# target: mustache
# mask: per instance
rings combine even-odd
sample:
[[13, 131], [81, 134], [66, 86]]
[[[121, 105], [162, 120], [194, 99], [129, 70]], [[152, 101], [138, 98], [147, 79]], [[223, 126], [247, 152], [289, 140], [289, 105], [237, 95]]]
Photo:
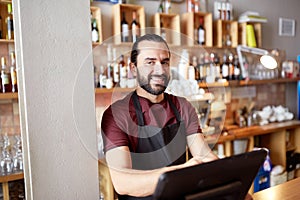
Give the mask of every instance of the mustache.
[[152, 79], [153, 78], [158, 78], [166, 80], [168, 80], [168, 76], [164, 74], [160, 75], [150, 75], [148, 76], [148, 80]]

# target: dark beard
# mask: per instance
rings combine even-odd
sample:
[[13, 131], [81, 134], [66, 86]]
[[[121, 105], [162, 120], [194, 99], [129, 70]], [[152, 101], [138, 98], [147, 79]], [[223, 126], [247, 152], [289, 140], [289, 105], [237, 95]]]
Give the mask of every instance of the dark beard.
[[[137, 73], [137, 80], [141, 88], [142, 88], [149, 93], [153, 95], [159, 95], [163, 93], [166, 89], [169, 82], [169, 79], [165, 74], [161, 75], [153, 75], [149, 74], [147, 80], [143, 79], [140, 75], [138, 70]], [[165, 85], [155, 85], [157, 86], [161, 88], [162, 89], [157, 89], [155, 90], [151, 87], [150, 82], [150, 81], [152, 77], [156, 77], [161, 78], [164, 80]]]

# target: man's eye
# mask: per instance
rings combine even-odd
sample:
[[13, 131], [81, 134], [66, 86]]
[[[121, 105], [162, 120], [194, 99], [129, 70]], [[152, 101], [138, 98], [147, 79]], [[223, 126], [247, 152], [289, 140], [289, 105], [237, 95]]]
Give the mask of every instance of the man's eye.
[[145, 64], [148, 65], [154, 65], [156, 63], [153, 61], [146, 61]]
[[169, 61], [165, 61], [161, 62], [161, 65], [165, 67], [169, 66]]

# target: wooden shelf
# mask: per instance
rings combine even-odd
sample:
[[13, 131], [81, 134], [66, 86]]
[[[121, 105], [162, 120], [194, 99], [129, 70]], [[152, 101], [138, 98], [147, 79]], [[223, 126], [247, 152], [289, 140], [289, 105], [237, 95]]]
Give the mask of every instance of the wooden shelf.
[[6, 43], [4, 44], [10, 43], [14, 43], [14, 40], [12, 40], [0, 39], [0, 43]]
[[243, 86], [244, 85], [258, 85], [263, 84], [278, 83], [282, 83], [295, 82], [300, 81], [300, 78], [278, 78], [276, 79], [272, 79], [256, 80], [246, 80], [248, 81], [244, 80], [239, 82], [239, 85]]
[[0, 0], [0, 3], [4, 3], [9, 4], [7, 3], [12, 3], [12, 1], [10, 0]]
[[280, 83], [288, 83], [300, 81], [300, 78], [279, 78], [277, 79], [273, 79], [255, 80], [246, 80], [236, 81], [238, 80], [229, 81], [222, 83], [217, 83], [219, 82], [213, 83], [199, 83], [199, 87], [203, 88], [218, 87], [236, 87], [240, 86], [257, 85], [267, 84]]
[[0, 99], [18, 99], [18, 93], [0, 93]]
[[[222, 87], [235, 87], [239, 86], [256, 85], [266, 84], [277, 83], [288, 83], [300, 81], [300, 78], [292, 78], [294, 79], [286, 78], [282, 78], [278, 79], [259, 80], [237, 81], [230, 81], [222, 83], [199, 83], [199, 87], [203, 88]], [[100, 94], [118, 92], [123, 92], [125, 93], [130, 92], [134, 90], [134, 88], [122, 88], [116, 87], [111, 89], [101, 88], [95, 88], [95, 94]], [[0, 93], [0, 100], [3, 99], [18, 99], [18, 93]]]
[[0, 183], [2, 183], [12, 181], [24, 179], [24, 173], [12, 173], [12, 174], [4, 176], [0, 176]]

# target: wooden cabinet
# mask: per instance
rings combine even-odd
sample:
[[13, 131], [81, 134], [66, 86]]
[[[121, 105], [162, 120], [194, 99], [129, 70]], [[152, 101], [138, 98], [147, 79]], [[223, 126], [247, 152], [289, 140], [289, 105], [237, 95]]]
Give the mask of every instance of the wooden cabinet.
[[127, 23], [130, 25], [133, 19], [133, 12], [136, 12], [137, 16], [137, 20], [140, 26], [140, 34], [143, 35], [145, 34], [145, 26], [146, 28], [145, 21], [145, 13], [144, 8], [143, 6], [128, 4], [115, 4], [117, 5], [113, 5], [113, 12], [112, 10], [113, 16], [113, 29], [114, 43], [116, 44], [120, 44], [121, 42], [121, 25], [122, 15], [124, 12]]
[[253, 27], [255, 38], [257, 46], [258, 47], [262, 47], [262, 24], [258, 22], [243, 22], [238, 24], [238, 34], [239, 44], [246, 45], [246, 46], [248, 45], [247, 38], [249, 35], [247, 33], [247, 24], [249, 27], [249, 25]]
[[19, 180], [23, 180], [24, 178], [24, 174], [22, 173], [15, 173], [5, 176], [0, 176], [0, 183], [2, 184], [3, 200], [9, 200], [11, 199], [9, 193], [9, 182]]
[[167, 41], [168, 44], [173, 45], [180, 45], [181, 43], [180, 23], [180, 16], [177, 14], [170, 14], [160, 13], [156, 13], [153, 17], [153, 24], [155, 28], [154, 33], [160, 35]]
[[219, 47], [237, 47], [238, 43], [238, 22], [236, 21], [231, 20], [229, 21], [221, 20], [217, 20], [215, 21], [214, 22], [214, 46]]
[[1, 31], [0, 44], [0, 56], [2, 56], [6, 57], [8, 61], [11, 61], [7, 58], [9, 58], [9, 52], [14, 51], [14, 40], [8, 40], [6, 39], [7, 27], [5, 21], [5, 20], [8, 15], [8, 10], [7, 5], [12, 3], [11, 1], [5, 0], [7, 1], [2, 0], [1, 2], [0, 0], [0, 10], [1, 24], [0, 24], [2, 32]]
[[97, 45], [102, 43], [103, 39], [102, 30], [101, 13], [101, 9], [98, 7], [92, 6], [90, 7], [91, 13], [91, 18], [96, 20], [97, 24], [98, 31], [99, 37], [99, 42], [93, 43], [93, 46]]
[[213, 38], [212, 15], [211, 13], [197, 12], [191, 12], [187, 13], [182, 13], [181, 18], [182, 32], [187, 35], [187, 42], [186, 40], [187, 45], [191, 46], [193, 45], [197, 45], [195, 41], [196, 37], [195, 36], [195, 30], [197, 30], [200, 24], [200, 19], [203, 19], [203, 27], [205, 31], [205, 44], [204, 46], [208, 47], [212, 47], [213, 43]]
[[[286, 168], [287, 158], [287, 151], [291, 150], [291, 149], [300, 154], [300, 121], [295, 120], [291, 121], [272, 123], [261, 126], [255, 126], [240, 128], [229, 130], [226, 135], [221, 135], [218, 141], [219, 144], [223, 144], [225, 148], [225, 155], [228, 156], [233, 155], [234, 149], [233, 141], [238, 140], [247, 140], [248, 144], [247, 147], [247, 151], [251, 151], [255, 147], [264, 147], [270, 149], [270, 155], [271, 161], [273, 165], [280, 165]], [[295, 177], [300, 177], [300, 170], [296, 170]], [[291, 145], [287, 142], [289, 139]], [[209, 142], [213, 140], [208, 140]]]

